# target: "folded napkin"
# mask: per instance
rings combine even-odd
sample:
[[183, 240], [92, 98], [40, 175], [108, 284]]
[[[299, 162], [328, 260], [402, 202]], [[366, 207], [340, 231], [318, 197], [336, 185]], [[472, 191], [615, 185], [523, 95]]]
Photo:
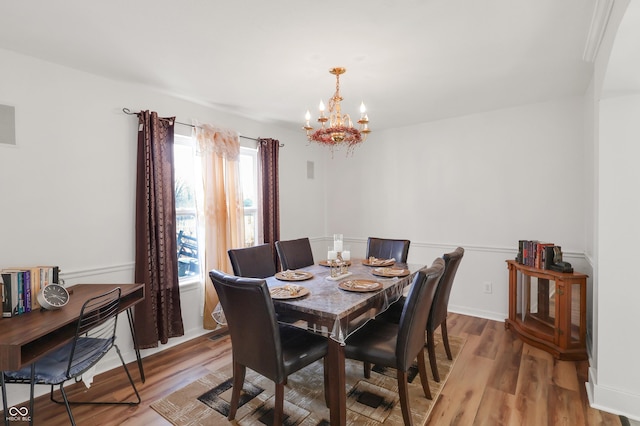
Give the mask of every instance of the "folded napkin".
[[288, 279], [294, 279], [307, 277], [307, 273], [305, 272], [301, 272], [293, 270], [288, 270], [281, 272], [281, 276]]
[[378, 265], [385, 264], [389, 262], [395, 262], [395, 258], [385, 259], [379, 259], [371, 256], [368, 260], [369, 264], [374, 265]]
[[384, 267], [380, 268], [376, 268], [375, 271], [378, 273], [388, 275], [402, 275], [406, 272], [405, 271], [404, 269], [400, 269], [388, 267]]

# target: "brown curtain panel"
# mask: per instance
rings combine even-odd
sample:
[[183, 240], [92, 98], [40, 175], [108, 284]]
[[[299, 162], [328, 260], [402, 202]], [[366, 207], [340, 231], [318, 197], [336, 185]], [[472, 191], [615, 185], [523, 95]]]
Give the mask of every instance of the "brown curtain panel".
[[182, 336], [184, 332], [181, 312], [178, 274], [175, 211], [173, 153], [175, 118], [159, 118], [156, 112], [143, 111], [138, 113], [139, 121], [137, 163], [136, 206], [136, 249], [135, 282], [145, 284], [145, 300], [134, 307], [135, 329], [139, 347], [144, 348], [158, 347], [158, 341], [165, 345], [170, 337]]
[[274, 258], [279, 271], [279, 260], [275, 248], [275, 242], [280, 239], [279, 189], [279, 150], [280, 144], [278, 140], [267, 138], [258, 138], [258, 146], [261, 174], [263, 233], [264, 243], [268, 243], [272, 246]]

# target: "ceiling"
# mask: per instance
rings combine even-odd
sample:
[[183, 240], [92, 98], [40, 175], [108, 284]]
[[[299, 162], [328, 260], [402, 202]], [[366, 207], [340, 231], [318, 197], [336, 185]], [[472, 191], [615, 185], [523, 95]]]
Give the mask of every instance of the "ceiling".
[[596, 0], [354, 0], [350, 1], [264, 0], [207, 1], [203, 0], [112, 0], [99, 2], [82, 0], [33, 0], [25, 1], [4, 1], [0, 6], [0, 47], [113, 79], [142, 84], [193, 101], [260, 120], [300, 129], [307, 109], [314, 113], [321, 98], [326, 103], [335, 90], [335, 77], [327, 71], [337, 65], [348, 69], [341, 79], [343, 110], [357, 117], [360, 101], [365, 102], [373, 131], [524, 104], [583, 94], [589, 83], [594, 65], [583, 59]]

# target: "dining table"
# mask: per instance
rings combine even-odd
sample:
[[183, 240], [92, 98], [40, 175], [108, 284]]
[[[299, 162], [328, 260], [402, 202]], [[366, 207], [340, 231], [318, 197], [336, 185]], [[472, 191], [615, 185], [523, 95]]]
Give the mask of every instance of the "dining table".
[[385, 265], [376, 259], [370, 267], [370, 259], [352, 259], [347, 274], [333, 276], [327, 260], [293, 271], [282, 271], [271, 277], [266, 278], [278, 316], [311, 331], [326, 335], [328, 340], [328, 350], [325, 367], [328, 371], [327, 383], [331, 425], [346, 425], [346, 382], [344, 346], [350, 335], [387, 308], [401, 297], [417, 272], [427, 268], [427, 265], [417, 264], [397, 263], [390, 259]]

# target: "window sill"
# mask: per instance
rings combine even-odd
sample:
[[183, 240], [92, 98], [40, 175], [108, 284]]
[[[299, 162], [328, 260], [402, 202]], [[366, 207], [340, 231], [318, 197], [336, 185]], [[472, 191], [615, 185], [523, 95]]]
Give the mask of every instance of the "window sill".
[[202, 282], [202, 278], [199, 276], [193, 276], [191, 277], [190, 277], [179, 279], [179, 287], [181, 291], [183, 290], [187, 290], [200, 287]]

